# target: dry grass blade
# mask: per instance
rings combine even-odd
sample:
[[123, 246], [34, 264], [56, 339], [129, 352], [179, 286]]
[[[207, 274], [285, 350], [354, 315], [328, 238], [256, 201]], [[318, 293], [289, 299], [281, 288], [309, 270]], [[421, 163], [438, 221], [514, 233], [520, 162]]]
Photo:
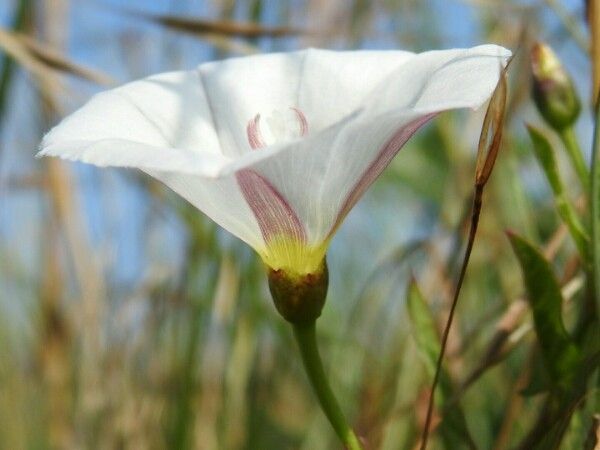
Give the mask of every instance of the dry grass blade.
[[49, 82], [52, 84], [57, 84], [56, 80], [50, 80], [51, 76], [56, 72], [60, 72], [70, 74], [90, 81], [102, 85], [110, 85], [116, 83], [111, 78], [104, 74], [84, 67], [71, 61], [55, 50], [48, 46], [39, 42], [24, 34], [10, 31], [0, 27], [0, 49], [4, 51], [24, 68], [44, 82]]
[[108, 86], [116, 84], [116, 81], [111, 77], [101, 72], [80, 65], [70, 60], [62, 54], [53, 48], [22, 33], [15, 33], [15, 37], [19, 39], [32, 56], [36, 58], [52, 69], [71, 74], [103, 86]]
[[[489, 369], [503, 360], [532, 329], [533, 326], [530, 320], [523, 323], [523, 320], [529, 311], [525, 298], [519, 298], [512, 302], [510, 306], [503, 316], [497, 321], [495, 333], [491, 339], [480, 363], [463, 382], [455, 397], [450, 404], [451, 405], [457, 402], [474, 382]], [[584, 287], [584, 280], [580, 277], [576, 277], [562, 284], [561, 291], [566, 303], [571, 307], [573, 298]]]
[[242, 55], [250, 55], [260, 53], [260, 49], [256, 46], [244, 41], [233, 39], [229, 37], [212, 33], [207, 33], [202, 36], [203, 40], [208, 42], [221, 51], [235, 53]]
[[174, 30], [199, 35], [211, 34], [214, 35], [223, 35], [233, 37], [258, 38], [259, 37], [278, 37], [295, 36], [307, 33], [306, 31], [298, 28], [285, 26], [279, 26], [269, 27], [250, 22], [241, 22], [226, 20], [211, 20], [199, 18], [190, 18], [168, 15], [153, 15], [140, 12], [127, 11], [128, 14], [148, 20]]
[[0, 27], [0, 49], [12, 58], [25, 69], [41, 80], [45, 80], [54, 86], [51, 87], [59, 91], [60, 87], [52, 77], [48, 67], [32, 55], [14, 33]]
[[600, 414], [594, 414], [592, 421], [585, 444], [585, 450], [600, 450]]

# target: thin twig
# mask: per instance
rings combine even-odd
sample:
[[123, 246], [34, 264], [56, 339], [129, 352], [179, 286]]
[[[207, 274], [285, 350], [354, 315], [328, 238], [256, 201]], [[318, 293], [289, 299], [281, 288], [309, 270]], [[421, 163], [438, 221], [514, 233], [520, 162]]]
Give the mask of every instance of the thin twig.
[[453, 320], [459, 296], [465, 276], [473, 245], [478, 225], [482, 202], [483, 186], [479, 185], [476, 188], [472, 210], [471, 223], [468, 241], [464, 257], [453, 298], [449, 314], [443, 334], [441, 344], [441, 350], [436, 365], [436, 370], [430, 393], [426, 418], [422, 436], [420, 449], [425, 450], [427, 447], [428, 436], [431, 423], [436, 388], [438, 384], [441, 373], [441, 369], [450, 330]]

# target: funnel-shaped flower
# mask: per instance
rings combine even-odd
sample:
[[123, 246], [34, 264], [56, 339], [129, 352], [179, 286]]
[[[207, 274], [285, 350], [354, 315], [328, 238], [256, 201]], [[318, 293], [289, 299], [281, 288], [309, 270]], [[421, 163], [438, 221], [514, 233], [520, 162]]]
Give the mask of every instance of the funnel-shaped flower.
[[223, 227], [253, 247], [271, 269], [297, 275], [310, 274], [320, 269], [329, 240], [350, 210], [417, 129], [441, 111], [464, 107], [477, 108], [489, 98], [510, 52], [500, 47], [489, 45], [466, 49], [435, 51], [418, 54], [399, 51], [365, 51], [337, 52], [312, 49], [290, 53], [268, 54], [205, 64], [192, 71], [161, 74], [99, 94], [47, 134], [40, 153], [105, 166], [136, 167], [159, 179]]

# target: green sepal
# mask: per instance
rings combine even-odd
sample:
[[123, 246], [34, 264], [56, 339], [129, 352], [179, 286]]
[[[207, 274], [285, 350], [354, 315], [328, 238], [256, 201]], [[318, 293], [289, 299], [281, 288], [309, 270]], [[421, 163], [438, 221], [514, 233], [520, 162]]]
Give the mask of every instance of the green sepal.
[[320, 315], [326, 299], [328, 287], [328, 270], [326, 261], [324, 258], [318, 270], [313, 273], [298, 275], [289, 273], [282, 269], [278, 270], [269, 269], [268, 276], [269, 287], [273, 300], [278, 312], [289, 322], [295, 324], [305, 324], [314, 322]]

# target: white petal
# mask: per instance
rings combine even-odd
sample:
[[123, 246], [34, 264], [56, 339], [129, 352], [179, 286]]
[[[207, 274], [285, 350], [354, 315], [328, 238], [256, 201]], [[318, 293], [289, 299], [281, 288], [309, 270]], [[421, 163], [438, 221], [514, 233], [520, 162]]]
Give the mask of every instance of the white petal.
[[178, 172], [148, 171], [148, 173], [164, 183], [188, 201], [222, 227], [250, 245], [259, 252], [265, 249], [265, 242], [258, 223], [253, 213], [241, 192], [234, 174], [215, 179], [208, 179], [201, 176], [185, 174]]
[[367, 94], [391, 73], [413, 57], [412, 53], [400, 51], [364, 51], [338, 52], [325, 50], [310, 49], [296, 52], [267, 54], [242, 58], [235, 58], [219, 62], [204, 64], [198, 68], [209, 99], [215, 123], [226, 155], [239, 155], [250, 150], [245, 124], [258, 114], [267, 115], [274, 111], [297, 106], [310, 119], [309, 130], [314, 133], [334, 124], [361, 107]]
[[[102, 166], [135, 167], [145, 171], [162, 181], [212, 218], [216, 222], [257, 249], [265, 246], [256, 220], [241, 194], [234, 176], [236, 162], [221, 154], [218, 137], [212, 125], [211, 111], [197, 71], [162, 74], [127, 84], [119, 88], [98, 94], [78, 111], [68, 117], [45, 136], [38, 156], [55, 156]], [[209, 178], [219, 176], [224, 178], [218, 180]]]
[[363, 108], [364, 104], [370, 93], [393, 73], [403, 67], [408, 67], [416, 55], [410, 52], [393, 50], [374, 51], [366, 50], [347, 52], [338, 52], [323, 50], [312, 50], [307, 52], [302, 84], [299, 94], [298, 106], [303, 112], [309, 121], [309, 129], [311, 133], [321, 130], [332, 125]]
[[76, 113], [69, 116], [47, 134], [42, 143], [42, 149], [72, 141], [95, 143], [105, 140], [129, 141], [154, 147], [169, 148], [176, 148], [197, 153], [221, 153], [217, 134], [212, 126], [211, 111], [197, 71], [166, 73], [140, 80], [96, 95]]
[[391, 110], [408, 109], [424, 113], [464, 107], [477, 108], [487, 101], [497, 82], [500, 71], [512, 53], [505, 48], [493, 45], [483, 45], [474, 48], [430, 51], [421, 54], [388, 75], [386, 79], [371, 92], [365, 106], [365, 114], [379, 114]]
[[205, 177], [218, 177], [224, 171], [228, 171], [229, 167], [233, 167], [233, 160], [222, 155], [214, 153], [196, 153], [188, 150], [150, 145], [134, 141], [119, 139], [103, 139], [98, 141], [88, 140], [82, 140], [56, 141], [52, 143], [45, 142], [37, 156], [54, 156], [73, 161], [79, 161], [96, 165], [102, 167], [108, 166], [138, 168], [145, 170], [157, 170], [177, 172], [198, 175], [200, 174]]
[[[197, 71], [165, 74], [132, 83], [96, 96], [85, 106], [50, 132], [43, 141], [41, 155], [53, 155], [98, 164], [140, 168], [161, 180], [225, 228], [259, 250], [265, 248], [262, 228], [240, 189], [236, 173], [250, 167], [264, 178], [284, 200], [279, 209], [292, 211], [302, 224], [308, 243], [319, 244], [328, 237], [368, 186], [387, 164], [395, 152], [388, 144], [403, 142], [430, 113], [454, 108], [477, 107], [489, 97], [498, 79], [499, 68], [510, 54], [495, 45], [466, 50], [451, 50], [414, 55], [402, 52], [334, 52], [310, 50], [288, 54], [265, 55], [204, 65]], [[299, 107], [308, 120], [309, 137], [287, 144], [251, 151], [246, 132], [246, 123], [258, 113], [288, 108]]]
[[[309, 242], [318, 243], [329, 237], [344, 216], [386, 166], [399, 147], [390, 153], [389, 144], [400, 145], [434, 114], [448, 109], [477, 107], [489, 98], [497, 82], [501, 68], [511, 53], [499, 47], [486, 46], [467, 50], [454, 50], [423, 53], [412, 58], [409, 63], [399, 68], [368, 95], [368, 101], [362, 111], [346, 123], [336, 125], [306, 139], [293, 143], [286, 149], [254, 164], [255, 169], [272, 182], [275, 187], [289, 202], [305, 226]], [[311, 116], [307, 114], [307, 118], [310, 128]]]

